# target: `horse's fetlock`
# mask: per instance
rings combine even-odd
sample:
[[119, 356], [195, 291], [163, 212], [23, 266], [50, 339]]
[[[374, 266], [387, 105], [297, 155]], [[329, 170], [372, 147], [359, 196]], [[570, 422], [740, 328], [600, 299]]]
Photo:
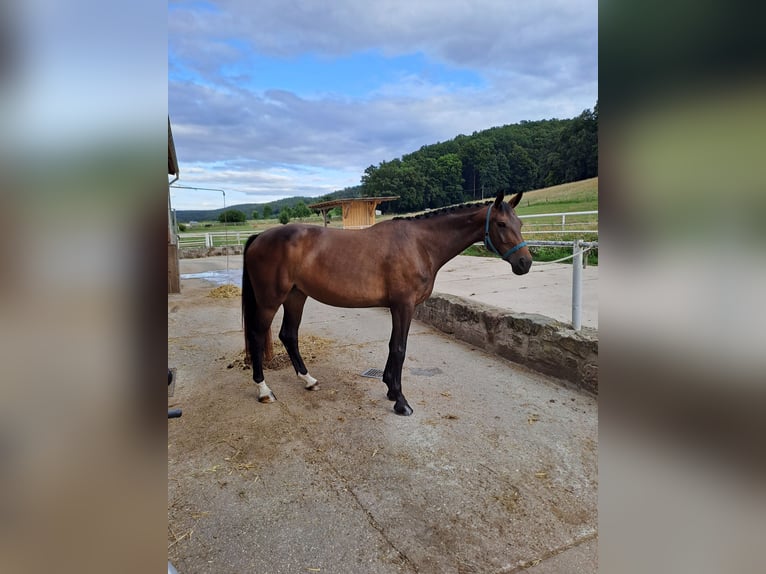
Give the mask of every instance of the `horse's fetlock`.
[[318, 382], [315, 378], [308, 374], [307, 370], [305, 374], [298, 373], [298, 377], [304, 381], [306, 389], [318, 389]]

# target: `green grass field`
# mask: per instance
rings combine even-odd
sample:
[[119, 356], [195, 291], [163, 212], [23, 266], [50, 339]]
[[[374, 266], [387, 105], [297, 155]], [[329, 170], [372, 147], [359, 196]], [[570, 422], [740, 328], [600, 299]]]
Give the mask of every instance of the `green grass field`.
[[[598, 197], [598, 177], [525, 192], [518, 210], [520, 214], [526, 209], [542, 205], [577, 205], [597, 203]], [[578, 211], [591, 209], [547, 209], [543, 211]], [[529, 211], [529, 213], [538, 213], [541, 211]]]
[[[565, 184], [542, 189], [525, 192], [516, 211], [519, 216], [552, 213], [561, 213], [598, 210], [598, 177]], [[581, 230], [581, 233], [562, 233], [561, 216], [525, 219], [522, 231], [526, 240], [567, 240], [582, 239], [586, 241], [598, 241], [598, 214], [567, 216], [565, 230], [570, 231]], [[571, 247], [531, 247], [530, 251], [536, 261], [553, 261], [572, 254]], [[483, 246], [472, 246], [462, 254], [480, 256], [497, 256], [487, 251]], [[587, 264], [598, 265], [598, 249], [586, 252]], [[568, 260], [563, 263], [572, 262]]]

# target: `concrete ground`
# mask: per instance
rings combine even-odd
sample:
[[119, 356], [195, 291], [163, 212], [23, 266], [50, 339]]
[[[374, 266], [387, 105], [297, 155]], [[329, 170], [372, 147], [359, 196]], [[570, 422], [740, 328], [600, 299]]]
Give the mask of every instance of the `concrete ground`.
[[[522, 313], [533, 313], [547, 316], [565, 323], [571, 324], [572, 284], [572, 266], [568, 264], [534, 263], [529, 273], [523, 276], [513, 276], [510, 265], [498, 258], [458, 256], [446, 264], [437, 275], [434, 291], [453, 295]], [[598, 328], [598, 266], [589, 266], [582, 270], [582, 326]]]
[[[410, 418], [394, 415], [380, 379], [360, 377], [361, 371], [384, 367], [391, 320], [386, 309], [333, 309], [309, 299], [302, 324], [301, 344], [310, 373], [320, 381], [320, 391], [304, 391], [291, 367], [266, 371], [266, 379], [279, 400], [272, 404], [258, 404], [250, 370], [242, 370], [239, 360], [243, 346], [239, 299], [217, 299], [207, 296], [214, 284], [205, 279], [183, 279], [181, 294], [168, 296], [169, 366], [177, 368], [178, 383], [168, 405], [184, 409], [183, 417], [169, 421], [168, 555], [180, 572], [347, 573], [417, 572], [422, 573], [596, 572], [597, 568], [597, 402], [592, 397], [455, 340], [414, 321], [403, 373], [403, 390], [415, 412]], [[553, 281], [554, 273], [516, 277], [504, 262], [505, 276], [482, 259], [468, 258], [469, 268], [454, 260], [441, 272], [436, 289], [490, 303], [531, 301], [528, 290], [543, 298], [541, 285]], [[226, 267], [225, 257], [181, 261], [181, 273], [197, 273]], [[241, 257], [228, 260], [233, 273]], [[551, 313], [513, 306], [516, 311]], [[471, 282], [460, 277], [476, 271]]]

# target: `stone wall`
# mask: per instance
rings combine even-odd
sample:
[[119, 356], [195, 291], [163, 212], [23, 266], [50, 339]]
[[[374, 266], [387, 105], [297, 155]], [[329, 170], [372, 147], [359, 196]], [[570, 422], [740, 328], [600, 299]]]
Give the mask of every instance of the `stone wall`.
[[598, 393], [598, 330], [584, 328], [578, 333], [567, 325], [547, 317], [534, 314], [513, 313], [503, 309], [470, 301], [456, 296], [434, 293], [429, 299], [416, 308], [415, 317], [461, 340], [535, 370], [564, 380], [592, 393]]

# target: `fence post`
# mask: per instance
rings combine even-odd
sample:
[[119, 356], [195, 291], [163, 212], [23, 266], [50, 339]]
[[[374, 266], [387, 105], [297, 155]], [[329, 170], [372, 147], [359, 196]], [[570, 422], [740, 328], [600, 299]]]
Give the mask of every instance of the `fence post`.
[[579, 239], [573, 242], [572, 281], [572, 325], [575, 331], [581, 331], [582, 313], [581, 303], [582, 297], [582, 272], [583, 266], [582, 261], [582, 240]]
[[208, 248], [212, 247], [213, 245], [213, 243], [212, 238], [210, 233], [206, 233], [205, 236], [205, 247]]
[[566, 214], [562, 214], [562, 231], [565, 231], [566, 219]]

